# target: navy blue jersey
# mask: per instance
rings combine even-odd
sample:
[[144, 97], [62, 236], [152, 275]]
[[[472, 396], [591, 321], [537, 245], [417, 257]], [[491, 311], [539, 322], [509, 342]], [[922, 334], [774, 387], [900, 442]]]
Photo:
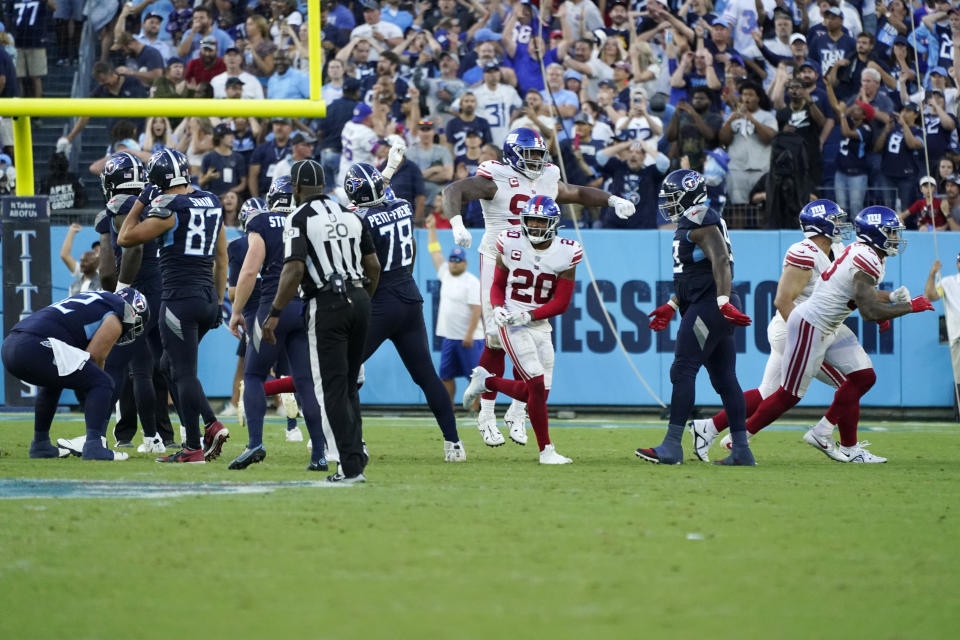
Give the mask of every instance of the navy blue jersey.
[[936, 38], [935, 43], [930, 43], [930, 46], [934, 46], [938, 48], [937, 66], [941, 66], [945, 69], [949, 69], [952, 65], [954, 55], [952, 30], [949, 23], [945, 25], [935, 24], [935, 34]]
[[214, 150], [204, 154], [201, 163], [201, 175], [213, 168], [219, 175], [208, 182], [205, 186], [213, 193], [220, 195], [239, 185], [242, 179], [246, 177], [248, 171], [246, 161], [241, 153], [234, 151], [225, 156]]
[[248, 233], [257, 233], [263, 240], [265, 251], [264, 261], [260, 271], [261, 279], [260, 295], [263, 304], [271, 304], [277, 291], [284, 260], [284, 253], [283, 230], [286, 217], [284, 213], [263, 211], [248, 219], [246, 229]]
[[405, 200], [397, 198], [386, 202], [379, 206], [362, 209], [363, 222], [369, 229], [381, 267], [381, 272], [376, 295], [380, 293], [381, 289], [391, 291], [404, 300], [414, 302], [423, 301], [410, 270], [414, 260], [413, 213], [411, 205]]
[[484, 144], [492, 142], [492, 137], [489, 123], [484, 117], [474, 117], [474, 120], [468, 122], [458, 118], [451, 119], [447, 124], [444, 131], [448, 142], [453, 145], [454, 155], [459, 156], [465, 154], [466, 146], [465, 141], [467, 133], [471, 131], [479, 132]]
[[685, 311], [686, 307], [690, 304], [706, 298], [713, 298], [717, 296], [712, 264], [700, 247], [689, 239], [689, 232], [698, 228], [717, 224], [725, 240], [732, 270], [733, 257], [726, 225], [720, 214], [712, 209], [704, 208], [703, 212], [695, 216], [699, 222], [685, 215], [680, 218], [673, 240], [674, 283], [681, 313]]
[[44, 1], [8, 0], [7, 5], [7, 15], [11, 17], [13, 24], [12, 32], [18, 49], [25, 49], [42, 48], [45, 44], [45, 40], [48, 29], [48, 21], [53, 12]]
[[949, 130], [944, 127], [939, 116], [931, 112], [925, 114], [924, 120], [926, 125], [926, 152], [931, 164], [938, 162], [946, 153], [949, 149], [956, 146], [955, 142], [957, 134], [957, 126], [958, 122], [955, 116], [948, 114], [948, 117], [954, 122], [954, 129]]
[[[111, 246], [114, 253], [118, 276], [123, 249], [117, 244], [118, 230], [123, 221], [116, 221], [116, 216], [122, 216], [127, 214], [137, 200], [136, 196], [125, 194], [117, 194], [107, 204], [107, 208], [96, 218], [96, 232], [101, 233], [109, 233]], [[159, 293], [162, 287], [159, 258], [160, 242], [158, 237], [144, 244], [140, 267], [132, 286], [145, 294]]]
[[125, 303], [120, 296], [110, 292], [98, 291], [80, 293], [50, 305], [30, 315], [19, 322], [13, 327], [12, 331], [20, 331], [46, 338], [54, 338], [79, 349], [86, 349], [93, 336], [108, 316], [115, 315], [122, 321], [124, 314]]
[[187, 194], [165, 194], [152, 199], [146, 213], [147, 217], [167, 218], [174, 215], [176, 221], [174, 227], [161, 235], [160, 261], [163, 284], [163, 300], [204, 295], [204, 289], [213, 289], [213, 269], [217, 238], [222, 227], [222, 210], [219, 198], [208, 192], [195, 189]]
[[[916, 152], [908, 147], [904, 136], [903, 129], [898, 123], [890, 132], [886, 141], [881, 160], [881, 167], [883, 174], [892, 177], [907, 177], [917, 173]], [[916, 137], [922, 136], [920, 128], [912, 125], [911, 130]]]
[[829, 69], [842, 58], [851, 58], [856, 56], [856, 41], [847, 33], [843, 33], [839, 39], [835, 41], [825, 33], [814, 38], [808, 38], [808, 45], [811, 58], [820, 62], [821, 66], [820, 73], [821, 77], [825, 76]]
[[867, 173], [867, 155], [873, 144], [873, 137], [872, 130], [869, 124], [863, 122], [856, 130], [859, 137], [855, 139], [844, 137], [840, 143], [836, 163], [837, 169], [847, 175], [862, 175]]
[[[241, 236], [232, 241], [227, 245], [228, 263], [228, 286], [235, 287], [238, 281], [240, 271], [245, 258], [248, 246], [248, 241], [246, 236]], [[261, 279], [258, 273], [254, 287], [246, 304], [242, 312], [243, 315], [256, 312], [260, 302], [261, 294]]]

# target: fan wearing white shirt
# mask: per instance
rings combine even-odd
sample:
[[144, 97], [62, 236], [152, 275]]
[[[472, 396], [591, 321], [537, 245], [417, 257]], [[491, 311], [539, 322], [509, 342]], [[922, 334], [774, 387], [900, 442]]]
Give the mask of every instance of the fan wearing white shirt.
[[242, 55], [236, 47], [232, 46], [225, 51], [223, 58], [226, 71], [213, 77], [210, 82], [214, 92], [214, 98], [221, 99], [226, 98], [226, 83], [229, 78], [237, 78], [243, 83], [243, 89], [241, 95], [241, 99], [264, 99], [263, 87], [256, 76], [241, 69], [244, 59]]
[[[382, 47], [390, 50], [401, 43], [403, 39], [403, 34], [399, 27], [394, 24], [381, 20], [380, 4], [375, 0], [362, 0], [361, 4], [364, 8], [363, 15], [365, 23], [354, 28], [349, 36], [351, 40], [359, 36], [369, 36]], [[369, 61], [375, 61], [380, 57], [376, 47], [371, 47]]]

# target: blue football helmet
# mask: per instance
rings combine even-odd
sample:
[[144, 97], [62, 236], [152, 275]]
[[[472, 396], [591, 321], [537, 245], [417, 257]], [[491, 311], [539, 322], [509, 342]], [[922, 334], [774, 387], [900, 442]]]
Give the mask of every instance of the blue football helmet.
[[238, 212], [238, 220], [241, 231], [246, 233], [246, 225], [249, 219], [259, 212], [268, 210], [267, 202], [263, 199], [254, 197], [255, 198], [248, 198], [241, 206]]
[[293, 184], [290, 175], [283, 175], [274, 178], [268, 191], [266, 198], [266, 204], [268, 209], [272, 211], [286, 213], [292, 212], [295, 208], [293, 200]]
[[344, 181], [344, 189], [351, 203], [358, 207], [371, 207], [382, 203], [387, 199], [386, 188], [383, 177], [378, 169], [368, 163], [355, 163], [348, 168]]
[[680, 169], [672, 172], [666, 176], [661, 185], [661, 189], [659, 193], [658, 208], [661, 215], [674, 223], [678, 222], [685, 212], [692, 208], [707, 205], [707, 191], [704, 177], [696, 171], [687, 169]]
[[146, 170], [141, 160], [137, 157], [127, 152], [119, 152], [114, 154], [108, 159], [100, 176], [101, 188], [105, 198], [108, 202], [121, 191], [127, 190], [134, 195], [139, 195], [145, 183]]
[[[553, 239], [561, 220], [561, 212], [559, 207], [552, 198], [540, 194], [527, 201], [521, 213], [520, 220], [520, 225], [524, 233], [533, 244], [539, 244]], [[528, 226], [533, 219], [546, 221], [546, 227], [534, 226]]]
[[512, 130], [506, 137], [503, 144], [503, 162], [507, 164], [528, 178], [534, 180], [541, 175], [548, 160], [547, 148], [540, 134], [532, 129], [522, 127]]
[[189, 162], [186, 157], [176, 149], [165, 148], [154, 153], [150, 159], [147, 166], [148, 181], [164, 191], [177, 186], [190, 184]]
[[131, 287], [125, 287], [116, 292], [124, 301], [124, 315], [121, 321], [123, 326], [123, 332], [116, 342], [117, 346], [123, 346], [131, 343], [144, 332], [145, 328], [149, 321], [150, 315], [149, 305], [145, 296], [139, 291]]
[[879, 250], [889, 256], [897, 255], [903, 252], [908, 242], [901, 237], [905, 227], [892, 209], [882, 206], [871, 206], [862, 210], [855, 219], [854, 223], [857, 239]]
[[843, 240], [849, 241], [852, 229], [847, 212], [834, 202], [827, 199], [819, 199], [804, 205], [799, 214], [800, 226], [806, 237], [811, 237], [815, 235], [822, 235], [830, 238], [833, 243]]

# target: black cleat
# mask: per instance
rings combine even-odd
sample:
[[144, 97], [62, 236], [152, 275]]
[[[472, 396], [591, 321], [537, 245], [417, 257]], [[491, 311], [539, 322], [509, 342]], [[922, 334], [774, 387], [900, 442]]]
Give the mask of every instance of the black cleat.
[[266, 456], [266, 452], [261, 444], [253, 449], [245, 449], [243, 453], [235, 459], [228, 465], [228, 469], [235, 470], [245, 469], [252, 464], [258, 463], [264, 460]]
[[329, 471], [328, 464], [326, 458], [322, 458], [317, 462], [311, 462], [306, 469], [308, 471]]

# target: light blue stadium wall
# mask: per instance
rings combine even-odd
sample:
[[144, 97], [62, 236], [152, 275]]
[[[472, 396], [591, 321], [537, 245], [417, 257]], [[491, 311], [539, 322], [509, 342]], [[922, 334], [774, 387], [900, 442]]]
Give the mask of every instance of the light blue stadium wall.
[[[678, 321], [672, 322], [669, 333], [655, 334], [646, 327], [646, 314], [668, 295], [672, 278], [671, 233], [652, 231], [597, 231], [585, 231], [586, 250], [600, 283], [601, 294], [634, 363], [659, 396], [669, 403], [670, 390], [669, 371]], [[555, 322], [556, 366], [550, 401], [556, 405], [650, 405], [656, 403], [641, 386], [604, 323], [598, 302], [589, 288], [586, 267], [578, 267], [578, 285], [570, 310]], [[948, 347], [938, 343], [938, 320], [943, 303], [937, 302], [937, 312], [912, 315], [894, 321], [892, 332], [877, 337], [876, 326], [867, 324], [863, 341], [874, 362], [880, 378], [863, 403], [880, 406], [949, 406], [952, 400]], [[799, 232], [735, 231], [731, 233], [736, 262], [734, 281], [754, 322], [751, 327], [739, 330], [738, 375], [745, 389], [759, 383], [766, 357], [766, 320], [772, 313], [772, 303], [784, 250], [801, 236]], [[411, 382], [393, 348], [388, 343], [366, 363], [367, 383], [360, 393], [363, 403], [424, 405], [424, 398], [418, 387]], [[199, 374], [209, 396], [229, 396], [237, 342], [224, 327], [208, 335], [201, 346]], [[935, 253], [931, 233], [908, 233], [909, 247], [904, 255], [888, 260], [885, 282], [892, 288], [904, 284], [915, 294], [920, 294]], [[431, 261], [423, 254], [414, 271], [425, 299], [428, 330], [432, 330], [439, 288]], [[53, 300], [65, 297], [71, 277], [57, 255], [66, 227], [51, 228]], [[937, 234], [945, 276], [955, 272], [954, 259], [960, 249], [960, 234]], [[704, 372], [698, 379], [697, 398], [699, 404], [720, 403]], [[815, 382], [803, 403], [819, 406], [830, 403], [831, 391]], [[86, 228], [77, 235], [74, 256], [96, 239], [92, 228]], [[452, 246], [450, 232], [440, 232], [441, 243], [447, 252]], [[420, 247], [426, 247], [426, 232], [417, 231]], [[468, 267], [476, 273], [478, 260], [472, 259]], [[474, 233], [474, 248], [479, 244], [481, 232]], [[856, 329], [860, 330], [859, 316], [855, 313]], [[572, 229], [561, 233], [573, 238]]]

